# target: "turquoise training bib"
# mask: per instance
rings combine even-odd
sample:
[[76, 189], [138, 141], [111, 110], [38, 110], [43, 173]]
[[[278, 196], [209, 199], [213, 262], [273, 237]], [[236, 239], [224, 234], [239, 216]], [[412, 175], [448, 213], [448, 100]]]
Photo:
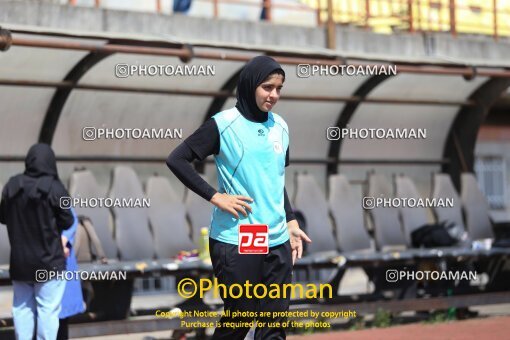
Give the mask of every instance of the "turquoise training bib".
[[289, 136], [287, 124], [279, 115], [269, 112], [267, 121], [262, 123], [249, 121], [235, 108], [220, 112], [213, 116], [218, 126], [220, 138], [220, 151], [215, 157], [218, 179], [218, 192], [251, 197], [255, 201], [250, 204], [252, 211], [246, 218], [241, 212], [238, 220], [232, 215], [214, 206], [209, 236], [216, 240], [231, 244], [238, 244], [238, 226], [242, 224], [267, 224], [269, 228], [269, 248], [286, 242], [289, 238], [284, 207], [285, 163], [286, 152], [289, 145]]

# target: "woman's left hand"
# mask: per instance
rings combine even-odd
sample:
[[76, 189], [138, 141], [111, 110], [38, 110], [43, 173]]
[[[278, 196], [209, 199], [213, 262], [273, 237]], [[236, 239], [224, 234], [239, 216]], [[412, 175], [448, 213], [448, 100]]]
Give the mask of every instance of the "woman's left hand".
[[296, 220], [292, 220], [287, 223], [290, 238], [290, 242], [292, 253], [292, 262], [294, 266], [296, 258], [300, 259], [302, 257], [303, 249], [303, 240], [309, 243], [313, 242], [299, 227], [299, 225]]
[[67, 246], [68, 241], [67, 237], [66, 237], [62, 235], [61, 237], [61, 241], [65, 258], [69, 257], [70, 253], [70, 249]]

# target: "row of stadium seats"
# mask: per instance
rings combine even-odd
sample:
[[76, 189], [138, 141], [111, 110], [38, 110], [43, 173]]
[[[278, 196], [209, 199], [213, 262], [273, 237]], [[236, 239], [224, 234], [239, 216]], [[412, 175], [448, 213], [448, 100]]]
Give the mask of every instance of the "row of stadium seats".
[[[376, 207], [367, 210], [369, 226], [365, 227], [365, 218], [360, 197], [356, 197], [352, 187], [345, 175], [334, 175], [329, 178], [329, 195], [327, 200], [313, 177], [307, 174], [298, 174], [297, 179], [297, 188], [294, 207], [304, 214], [308, 227], [307, 231], [313, 242], [308, 249], [310, 254], [319, 254], [309, 256], [304, 260], [315, 262], [340, 255], [346, 260], [352, 262], [379, 259], [393, 260], [395, 254], [400, 258], [420, 258], [450, 256], [476, 256], [506, 253], [505, 249], [489, 250], [484, 249], [472, 250], [470, 241], [489, 238], [493, 238], [494, 234], [489, 216], [489, 209], [484, 196], [479, 189], [473, 174], [465, 173], [462, 177], [462, 191], [460, 199], [449, 176], [444, 174], [434, 174], [432, 198], [453, 199], [453, 207], [434, 207], [433, 212], [437, 222], [447, 221], [454, 224], [464, 230], [467, 225], [468, 240], [459, 246], [439, 249], [412, 249], [410, 234], [420, 227], [430, 223], [426, 207]], [[394, 182], [395, 191], [390, 180], [386, 176], [378, 174], [369, 174], [366, 197], [372, 197], [417, 199], [421, 198], [412, 180], [405, 176], [396, 176]], [[370, 234], [370, 230], [374, 236], [373, 240]], [[466, 218], [464, 223], [463, 212]]]
[[[108, 258], [118, 258], [126, 261], [157, 258], [166, 259], [174, 257], [182, 250], [191, 250], [197, 248], [199, 243], [200, 229], [209, 224], [211, 205], [204, 201], [201, 207], [197, 207], [203, 200], [195, 195], [188, 195], [187, 202], [183, 203], [172, 188], [168, 179], [164, 177], [156, 176], [150, 177], [146, 183], [145, 192], [138, 177], [132, 168], [125, 166], [119, 166], [113, 169], [112, 181], [108, 197], [113, 198], [150, 198], [150, 208], [132, 207], [115, 208], [110, 209], [103, 207], [76, 207], [78, 214], [90, 217], [102, 242]], [[104, 191], [99, 186], [93, 174], [87, 170], [73, 173], [70, 180], [70, 194], [74, 197], [100, 197]], [[190, 236], [186, 213], [192, 221], [193, 230]], [[200, 214], [204, 209], [207, 218]], [[202, 217], [201, 222], [197, 219]]]
[[[374, 240], [370, 235], [371, 228], [366, 228], [363, 207], [345, 175], [334, 175], [329, 178], [329, 196], [327, 200], [313, 177], [307, 174], [297, 174], [294, 208], [302, 212], [307, 222], [307, 232], [313, 241], [308, 247], [308, 256], [301, 260], [302, 264], [330, 261], [332, 257], [342, 255], [347, 261], [392, 260], [398, 250], [398, 257], [428, 257], [468, 255], [473, 256], [493, 254], [487, 250], [471, 250], [468, 246], [445, 249], [411, 250], [410, 233], [429, 222], [426, 208], [407, 208], [377, 207], [368, 211], [373, 230]], [[153, 259], [169, 259], [175, 256], [182, 250], [191, 250], [198, 247], [201, 227], [208, 226], [212, 207], [209, 203], [192, 193], [188, 194], [184, 203], [174, 191], [167, 178], [159, 176], [150, 177], [147, 181], [145, 191], [135, 171], [127, 166], [114, 167], [108, 198], [150, 198], [150, 207], [111, 208], [99, 207], [76, 207], [78, 215], [90, 216], [108, 258], [129, 261]], [[448, 175], [435, 174], [432, 198], [453, 198], [454, 208], [434, 208], [437, 221], [448, 221], [464, 228], [462, 206], [465, 214], [467, 230], [471, 240], [493, 237], [487, 204], [472, 174], [463, 174], [461, 199], [457, 194]], [[369, 174], [367, 196], [376, 197], [395, 197], [416, 198], [420, 197], [412, 180], [404, 175], [395, 177], [395, 192], [390, 181], [383, 174]], [[69, 189], [71, 196], [81, 198], [96, 198], [105, 196], [91, 171], [82, 170], [72, 173]], [[8, 263], [9, 253], [5, 227], [0, 229], [0, 263]]]

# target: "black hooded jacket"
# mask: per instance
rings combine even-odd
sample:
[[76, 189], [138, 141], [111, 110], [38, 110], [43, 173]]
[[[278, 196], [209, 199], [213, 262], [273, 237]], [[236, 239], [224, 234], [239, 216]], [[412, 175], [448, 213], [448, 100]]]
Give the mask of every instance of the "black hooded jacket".
[[[220, 149], [220, 138], [217, 126], [214, 119], [210, 118], [172, 152], [167, 159], [167, 165], [170, 169], [183, 184], [201, 197], [209, 201], [217, 191], [204, 180], [197, 173], [189, 163], [197, 159], [202, 160], [213, 154], [218, 154]], [[275, 72], [286, 75], [281, 67], [273, 58], [266, 56], [257, 56], [249, 61], [243, 68], [239, 77], [237, 88], [237, 100], [236, 107], [243, 116], [247, 119], [254, 122], [265, 122], [268, 118], [268, 113], [260, 110], [256, 104], [255, 95], [256, 88], [271, 74]], [[295, 219], [286, 190], [284, 190], [284, 198], [286, 218], [287, 222]], [[289, 151], [287, 148], [286, 153], [286, 166], [289, 166]]]
[[70, 228], [74, 221], [71, 210], [59, 208], [61, 197], [68, 197], [69, 195], [58, 177], [55, 156], [50, 146], [43, 144], [35, 144], [30, 149], [25, 160], [25, 172], [10, 178], [8, 182], [3, 189], [0, 207], [0, 222], [7, 225], [8, 233], [11, 247], [10, 266], [10, 276], [12, 280], [25, 281], [35, 281], [36, 270], [59, 271], [65, 270], [66, 262], [61, 243], [61, 231]]

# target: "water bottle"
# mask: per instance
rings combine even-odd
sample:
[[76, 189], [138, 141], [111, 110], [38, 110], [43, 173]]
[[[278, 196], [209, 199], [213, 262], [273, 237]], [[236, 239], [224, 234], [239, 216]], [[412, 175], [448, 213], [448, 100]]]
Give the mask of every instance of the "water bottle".
[[204, 227], [202, 227], [200, 232], [199, 249], [199, 257], [201, 260], [205, 260], [209, 258], [209, 241], [208, 228]]
[[[454, 307], [449, 307], [447, 311], [447, 319], [450, 320], [455, 320], [456, 318], [456, 310], [458, 310]], [[447, 296], [450, 297], [453, 295], [453, 290], [450, 288], [448, 288], [447, 291]]]

